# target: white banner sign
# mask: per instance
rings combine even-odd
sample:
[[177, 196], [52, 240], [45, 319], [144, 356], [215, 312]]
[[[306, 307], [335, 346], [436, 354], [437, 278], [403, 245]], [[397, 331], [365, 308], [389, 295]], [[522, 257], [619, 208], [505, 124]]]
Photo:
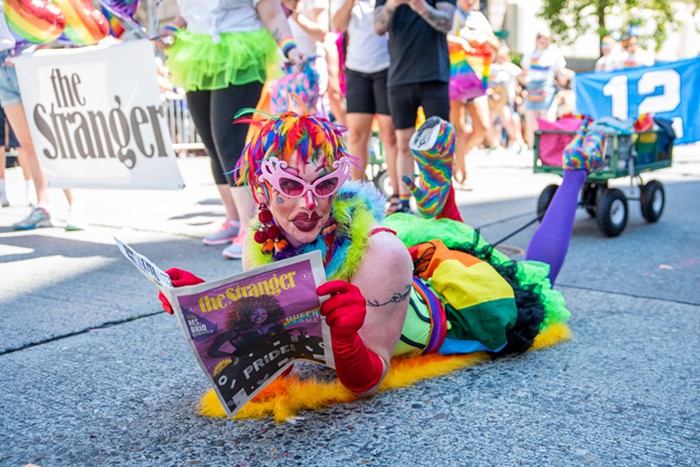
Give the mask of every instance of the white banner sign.
[[24, 106], [38, 158], [51, 186], [63, 188], [100, 188], [179, 189], [185, 186], [178, 169], [157, 84], [153, 46], [147, 39], [108, 45], [100, 45], [73, 49], [40, 51], [16, 58], [16, 67]]

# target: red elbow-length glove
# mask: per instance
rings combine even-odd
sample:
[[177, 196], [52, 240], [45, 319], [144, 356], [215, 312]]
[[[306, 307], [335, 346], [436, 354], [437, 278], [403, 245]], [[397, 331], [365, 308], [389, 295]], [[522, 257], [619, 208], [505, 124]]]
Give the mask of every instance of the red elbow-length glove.
[[[170, 268], [165, 271], [171, 279], [173, 287], [179, 287], [191, 285], [194, 285], [205, 282], [204, 280], [187, 271], [176, 268]], [[173, 307], [163, 293], [160, 290], [158, 297], [165, 312], [173, 315]]]
[[333, 351], [336, 367], [336, 372], [341, 383], [350, 390], [356, 393], [361, 393], [369, 390], [375, 386], [381, 379], [383, 371], [383, 362], [376, 354], [367, 348], [358, 333], [364, 322], [366, 313], [366, 300], [357, 286], [343, 280], [333, 280], [326, 283], [317, 288], [318, 295], [332, 295], [321, 305], [320, 312], [325, 317], [331, 333]]

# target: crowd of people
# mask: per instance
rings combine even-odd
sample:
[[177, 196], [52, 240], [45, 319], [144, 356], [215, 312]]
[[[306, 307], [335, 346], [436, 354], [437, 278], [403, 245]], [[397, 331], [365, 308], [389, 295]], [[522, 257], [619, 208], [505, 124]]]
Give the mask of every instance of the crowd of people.
[[[220, 228], [203, 239], [204, 245], [226, 245], [223, 256], [240, 259], [248, 220], [255, 214], [244, 187], [238, 187], [233, 179], [239, 156], [248, 136], [248, 125], [240, 122], [232, 128], [230, 124], [240, 109], [255, 107], [259, 101], [265, 81], [274, 79], [278, 55], [272, 52], [276, 44], [289, 60], [298, 64], [312, 58], [317, 80], [315, 91], [320, 97], [308, 111], [346, 125], [349, 148], [357, 161], [352, 168], [353, 179], [363, 179], [369, 159], [369, 143], [373, 130], [379, 134], [393, 194], [388, 198], [387, 212], [411, 212], [411, 191], [401, 179], [414, 176], [415, 162], [408, 144], [416, 128], [419, 108], [426, 119], [436, 115], [458, 126], [455, 165], [456, 182], [462, 188], [466, 182], [465, 155], [488, 138], [491, 128], [486, 88], [481, 90], [480, 96], [463, 101], [449, 101], [450, 64], [446, 37], [463, 35], [468, 44], [498, 48], [500, 44], [486, 18], [474, 9], [475, 0], [444, 1], [346, 0], [329, 16], [327, 2], [310, 0], [284, 0], [280, 7], [262, 2], [235, 8], [215, 6], [204, 11], [187, 0], [179, 2], [180, 14], [171, 22], [161, 27], [157, 44], [166, 54], [175, 85], [184, 88], [195, 125], [212, 159], [212, 174], [227, 215]], [[198, 69], [197, 77], [206, 76], [207, 82], [194, 82], [187, 77]], [[176, 37], [171, 47], [165, 41], [170, 35]], [[247, 48], [235, 45], [248, 43], [255, 45]], [[467, 128], [467, 114], [472, 124]], [[431, 53], [414, 53], [420, 49]], [[261, 40], [272, 36], [273, 41]]]
[[[603, 163], [599, 144], [583, 123], [573, 143], [563, 152], [563, 179], [529, 245], [525, 260], [517, 264], [502, 256], [463, 221], [455, 204], [453, 185], [464, 188], [468, 177], [466, 158], [475, 147], [501, 143], [532, 146], [538, 119], [552, 120], [572, 111], [570, 70], [547, 30], [538, 31], [533, 49], [517, 64], [472, 0], [344, 0], [331, 17], [324, 0], [237, 0], [233, 2], [179, 0], [179, 15], [159, 29], [155, 46], [164, 52], [174, 85], [183, 89], [192, 119], [209, 154], [213, 179], [226, 215], [220, 228], [203, 239], [204, 245], [225, 245], [224, 257], [243, 260], [245, 270], [315, 250], [321, 251], [328, 281], [317, 289], [318, 296], [330, 296], [320, 308], [330, 329], [336, 370], [341, 384], [358, 396], [374, 395], [387, 373], [393, 355], [413, 353], [464, 354], [482, 350], [498, 355], [528, 350], [539, 332], [568, 319], [569, 313], [560, 294], [552, 289], [567, 252], [579, 194], [588, 174]], [[0, 102], [14, 131], [23, 162], [34, 183], [37, 201], [29, 216], [13, 226], [17, 231], [51, 225], [46, 179], [33, 146], [15, 72], [8, 58], [14, 42], [4, 21], [0, 25]], [[314, 108], [296, 108], [264, 118], [250, 112], [259, 104], [265, 83], [277, 77], [282, 59], [300, 68], [313, 57], [319, 97]], [[452, 96], [449, 37], [467, 48], [488, 50], [493, 60], [489, 85], [468, 96]], [[394, 192], [387, 203], [370, 184], [364, 183], [369, 141], [376, 120]], [[632, 38], [623, 43], [624, 53], [606, 39], [600, 70], [648, 64], [648, 59]], [[188, 271], [169, 269], [173, 286], [193, 285], [203, 281]], [[411, 196], [416, 198], [421, 216], [412, 215]], [[72, 191], [64, 190], [69, 204], [74, 206]], [[414, 182], [416, 165], [419, 169], [420, 187]], [[420, 108], [426, 121], [417, 121]], [[172, 308], [161, 295], [165, 310]]]
[[[17, 141], [8, 140], [8, 144], [14, 147], [20, 155], [19, 159], [25, 176], [25, 182], [28, 189], [33, 188], [36, 199], [28, 216], [12, 225], [13, 230], [30, 230], [35, 228], [52, 226], [51, 205], [47, 181], [34, 148], [27, 117], [22, 102], [21, 92], [14, 65], [12, 53], [17, 42], [7, 23], [6, 17], [4, 13], [0, 22], [0, 89], [0, 106], [5, 114], [2, 120], [3, 131], [5, 127], [5, 118]], [[64, 227], [67, 231], [76, 230], [82, 230], [86, 224], [85, 218], [71, 189], [64, 189], [64, 194], [69, 207], [69, 215]], [[3, 145], [0, 174], [0, 199], [2, 206], [10, 204], [6, 196], [5, 177], [5, 153]], [[27, 199], [32, 200], [32, 195], [28, 192]]]
[[[477, 10], [476, 0], [346, 0], [338, 2], [332, 13], [326, 0], [242, 1], [233, 6], [179, 0], [179, 15], [159, 28], [156, 46], [165, 58], [176, 91], [184, 92], [190, 115], [211, 160], [213, 180], [226, 214], [220, 227], [202, 240], [205, 245], [224, 245], [223, 256], [240, 259], [249, 221], [256, 213], [247, 187], [236, 183], [236, 168], [249, 135], [248, 122], [232, 123], [240, 110], [258, 106], [266, 83], [279, 78], [282, 59], [299, 68], [312, 59], [317, 96], [312, 113], [344, 125], [350, 153], [356, 158], [351, 170], [353, 179], [365, 179], [370, 156], [370, 139], [375, 132], [381, 142], [392, 193], [387, 202], [386, 213], [411, 212], [411, 191], [404, 179], [414, 177], [416, 159], [408, 144], [422, 118], [439, 117], [454, 125], [456, 141], [450, 180], [455, 189], [469, 190], [467, 156], [476, 149], [506, 147], [518, 152], [533, 146], [539, 120], [553, 121], [573, 113], [572, 71], [566, 67], [566, 60], [546, 29], [537, 32], [533, 49], [514, 64], [508, 45], [497, 37], [487, 18]], [[32, 145], [10, 57], [0, 71], [7, 77], [2, 86], [0, 100], [18, 136], [22, 166], [36, 193], [36, 203], [28, 217], [12, 226], [19, 230], [52, 225], [45, 179]], [[490, 72], [483, 88], [471, 96], [455, 98], [450, 92], [450, 44], [457, 42], [467, 50], [487, 51]], [[601, 41], [601, 57], [595, 65], [598, 72], [654, 63], [651, 55], [638, 47], [635, 37], [627, 37], [619, 44], [610, 36]], [[79, 229], [86, 225], [70, 190], [64, 191], [72, 212], [66, 228]], [[0, 30], [5, 60], [15, 43], [4, 20]], [[5, 204], [4, 171], [0, 171], [0, 204]]]

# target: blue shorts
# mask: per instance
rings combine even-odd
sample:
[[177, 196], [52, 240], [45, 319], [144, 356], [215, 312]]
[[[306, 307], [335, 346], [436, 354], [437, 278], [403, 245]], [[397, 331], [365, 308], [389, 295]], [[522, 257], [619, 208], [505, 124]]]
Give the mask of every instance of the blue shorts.
[[[22, 103], [15, 67], [2, 65], [0, 68], [0, 106], [6, 107]], [[0, 64], [4, 63], [10, 54], [10, 50], [0, 51]]]
[[[20, 147], [13, 130], [7, 119], [6, 121], [4, 110], [0, 106], [0, 147], [4, 146], [8, 148], [16, 148]], [[6, 134], [6, 129], [9, 129], [9, 134]]]

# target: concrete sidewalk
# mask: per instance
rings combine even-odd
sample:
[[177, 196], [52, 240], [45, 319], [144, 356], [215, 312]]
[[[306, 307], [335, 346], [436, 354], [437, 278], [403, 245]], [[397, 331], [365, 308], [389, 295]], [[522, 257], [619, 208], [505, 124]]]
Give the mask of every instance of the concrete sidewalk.
[[[220, 247], [204, 247], [199, 239], [221, 223], [223, 215], [205, 157], [178, 160], [187, 186], [181, 191], [77, 190], [91, 227], [81, 232], [66, 232], [60, 227], [67, 210], [59, 191], [52, 191], [57, 227], [14, 233], [9, 226], [27, 214], [27, 205], [0, 209], [0, 380], [0, 465], [320, 465], [573, 465], [697, 465], [700, 460], [700, 375], [696, 356], [700, 350], [700, 216], [696, 207], [700, 188], [700, 147], [677, 147], [675, 167], [643, 176], [661, 180], [666, 187], [667, 206], [658, 224], [646, 224], [639, 213], [639, 203], [630, 202], [630, 220], [620, 238], [604, 238], [584, 211], [578, 213], [567, 261], [557, 283], [572, 311], [573, 341], [554, 348], [494, 361], [364, 400], [304, 414], [295, 424], [275, 425], [272, 420], [233, 421], [200, 417], [195, 408], [207, 385], [175, 319], [161, 312], [155, 289], [121, 256], [111, 237], [117, 235], [163, 268], [178, 266], [211, 280], [240, 271], [240, 262], [222, 259]], [[466, 222], [479, 227], [488, 240], [498, 240], [533, 218], [536, 197], [547, 184], [559, 181], [555, 176], [533, 174], [530, 155], [483, 152], [469, 160], [474, 192], [457, 192], [457, 200]], [[535, 225], [505, 241], [504, 249], [520, 260]], [[7, 171], [10, 203], [23, 201], [21, 174], [15, 169]]]

